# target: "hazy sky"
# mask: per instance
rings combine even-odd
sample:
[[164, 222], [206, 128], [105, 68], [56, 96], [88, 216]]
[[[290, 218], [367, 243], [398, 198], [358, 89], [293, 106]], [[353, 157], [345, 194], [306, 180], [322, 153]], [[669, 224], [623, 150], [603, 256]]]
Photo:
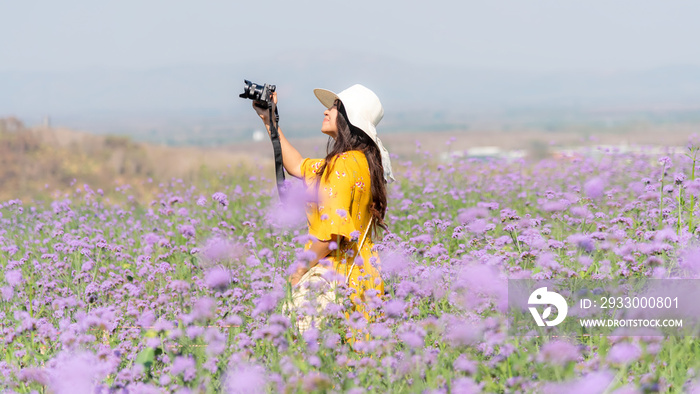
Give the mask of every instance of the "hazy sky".
[[608, 71], [649, 68], [668, 65], [700, 65], [698, 41], [700, 34], [700, 2], [645, 0], [573, 0], [385, 1], [377, 0], [217, 1], [137, 0], [101, 1], [52, 0], [42, 1], [0, 1], [0, 70], [72, 70], [89, 67], [146, 68], [187, 64], [231, 64], [264, 54], [305, 50], [324, 52], [329, 49], [374, 54], [383, 54], [417, 63], [548, 71], [561, 69]]

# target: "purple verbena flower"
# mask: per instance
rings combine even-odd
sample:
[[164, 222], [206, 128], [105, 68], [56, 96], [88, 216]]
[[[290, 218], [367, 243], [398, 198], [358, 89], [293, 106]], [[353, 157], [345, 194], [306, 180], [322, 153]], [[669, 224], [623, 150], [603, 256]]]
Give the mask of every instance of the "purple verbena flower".
[[221, 192], [217, 192], [212, 195], [212, 199], [217, 202], [221, 204], [223, 207], [227, 207], [229, 203], [228, 200], [227, 195]]

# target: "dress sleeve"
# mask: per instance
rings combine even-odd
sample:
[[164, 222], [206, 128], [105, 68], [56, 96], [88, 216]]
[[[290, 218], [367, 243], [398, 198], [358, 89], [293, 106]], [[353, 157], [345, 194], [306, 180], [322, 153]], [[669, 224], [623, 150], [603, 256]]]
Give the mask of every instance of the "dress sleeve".
[[324, 159], [315, 159], [307, 158], [302, 161], [300, 168], [302, 177], [307, 184], [311, 183], [310, 179], [315, 177], [317, 172], [320, 168], [323, 163]]
[[358, 234], [352, 217], [353, 211], [355, 188], [355, 175], [358, 169], [358, 163], [350, 156], [339, 156], [335, 160], [326, 179], [325, 173], [322, 177], [319, 192], [319, 212], [322, 223], [314, 229], [310, 229], [310, 234], [321, 240], [331, 240], [333, 234], [341, 235], [349, 240]]

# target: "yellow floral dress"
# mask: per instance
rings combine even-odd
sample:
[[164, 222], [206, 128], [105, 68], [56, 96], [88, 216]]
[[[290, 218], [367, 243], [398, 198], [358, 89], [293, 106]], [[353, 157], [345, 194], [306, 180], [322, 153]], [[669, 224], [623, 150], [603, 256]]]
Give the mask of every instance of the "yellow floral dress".
[[[331, 240], [334, 233], [345, 238], [337, 250], [328, 257], [337, 273], [349, 278], [348, 284], [355, 292], [351, 297], [356, 310], [364, 314], [366, 319], [370, 319], [369, 312], [364, 308], [365, 292], [369, 289], [376, 289], [378, 297], [384, 294], [384, 284], [377, 269], [379, 258], [373, 248], [370, 229], [358, 256], [358, 247], [370, 221], [371, 215], [369, 211], [371, 200], [371, 178], [367, 161], [363, 152], [354, 150], [338, 154], [325, 170], [328, 175], [323, 174], [319, 183], [316, 175], [325, 159], [304, 159], [301, 165], [302, 177], [310, 193], [314, 193], [314, 201], [307, 204], [307, 216], [309, 228], [309, 234], [323, 241]], [[310, 240], [306, 246], [307, 250], [311, 244]]]

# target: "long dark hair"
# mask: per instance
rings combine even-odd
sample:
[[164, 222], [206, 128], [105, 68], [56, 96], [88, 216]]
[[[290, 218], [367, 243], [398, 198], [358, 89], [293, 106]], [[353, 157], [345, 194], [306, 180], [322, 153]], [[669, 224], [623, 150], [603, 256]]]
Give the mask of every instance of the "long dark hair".
[[[336, 139], [329, 137], [327, 145], [327, 155], [323, 163], [317, 172], [317, 177], [321, 177], [324, 173], [327, 166], [339, 154], [353, 150], [358, 150], [364, 153], [368, 163], [371, 177], [371, 202], [369, 208], [370, 213], [374, 219], [372, 227], [372, 232], [376, 232], [376, 227], [379, 226], [385, 230], [388, 229], [384, 221], [384, 217], [387, 209], [386, 185], [380, 151], [376, 144], [365, 132], [349, 123], [347, 119], [347, 115], [344, 106], [340, 100], [336, 100], [333, 107], [337, 107], [338, 115], [336, 118], [336, 123], [338, 131]], [[327, 179], [330, 174], [326, 174]]]

